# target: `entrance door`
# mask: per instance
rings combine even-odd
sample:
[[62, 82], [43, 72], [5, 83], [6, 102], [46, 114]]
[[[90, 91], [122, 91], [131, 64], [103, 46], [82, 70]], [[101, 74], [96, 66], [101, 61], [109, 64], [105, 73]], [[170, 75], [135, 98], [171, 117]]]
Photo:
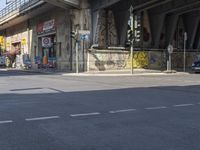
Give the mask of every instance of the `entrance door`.
[[42, 51], [40, 55], [42, 59], [42, 64], [44, 67], [55, 68], [56, 68], [56, 48], [55, 35], [51, 35], [51, 36], [42, 37], [38, 40], [41, 41], [41, 44], [38, 45], [41, 45], [41, 51]]

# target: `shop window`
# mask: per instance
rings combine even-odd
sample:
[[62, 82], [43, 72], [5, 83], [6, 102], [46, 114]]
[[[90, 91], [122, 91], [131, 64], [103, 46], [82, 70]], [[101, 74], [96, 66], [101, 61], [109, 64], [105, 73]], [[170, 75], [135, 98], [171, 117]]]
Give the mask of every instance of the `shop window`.
[[59, 57], [62, 57], [62, 51], [61, 46], [62, 46], [60, 41], [58, 45], [59, 53]]
[[34, 57], [36, 57], [37, 53], [37, 49], [36, 48], [38, 47], [34, 46]]

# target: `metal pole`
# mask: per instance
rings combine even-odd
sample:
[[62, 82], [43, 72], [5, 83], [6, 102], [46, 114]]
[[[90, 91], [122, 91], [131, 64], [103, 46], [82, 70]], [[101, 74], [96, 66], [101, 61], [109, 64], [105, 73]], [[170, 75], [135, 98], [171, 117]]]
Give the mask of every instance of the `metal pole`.
[[183, 70], [185, 73], [186, 69], [186, 41], [184, 39], [184, 68]]
[[133, 42], [131, 42], [131, 73], [132, 75], [134, 71], [133, 60]]
[[76, 73], [79, 73], [79, 53], [78, 55], [79, 44], [77, 40], [76, 43]]
[[[134, 40], [132, 39], [134, 39], [132, 36], [131, 43], [131, 74], [135, 73], [134, 72], [134, 68], [133, 64], [134, 66], [133, 61], [133, 57], [134, 53], [133, 55], [134, 48], [134, 44], [133, 46], [134, 43]], [[133, 11], [133, 6], [131, 6], [130, 9], [131, 23], [131, 31], [134, 32], [134, 18], [133, 20], [134, 16]], [[133, 35], [134, 37], [134, 33], [132, 33]]]
[[85, 70], [85, 40], [83, 38], [83, 73]]
[[172, 66], [171, 63], [172, 65], [171, 58], [171, 54], [169, 54], [169, 71], [172, 72]]
[[187, 33], [185, 31], [184, 36], [184, 64], [183, 71], [186, 72], [186, 47], [187, 37]]

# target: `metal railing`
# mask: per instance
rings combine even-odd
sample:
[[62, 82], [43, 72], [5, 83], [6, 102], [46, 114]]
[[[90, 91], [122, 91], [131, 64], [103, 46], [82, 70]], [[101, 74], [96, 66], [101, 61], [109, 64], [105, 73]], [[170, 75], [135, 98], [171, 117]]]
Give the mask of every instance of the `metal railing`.
[[19, 13], [32, 6], [37, 3], [43, 1], [41, 0], [15, 0], [15, 1], [6, 6], [4, 9], [0, 10], [0, 20], [1, 20], [10, 16], [10, 14], [14, 14], [12, 13], [17, 12]]

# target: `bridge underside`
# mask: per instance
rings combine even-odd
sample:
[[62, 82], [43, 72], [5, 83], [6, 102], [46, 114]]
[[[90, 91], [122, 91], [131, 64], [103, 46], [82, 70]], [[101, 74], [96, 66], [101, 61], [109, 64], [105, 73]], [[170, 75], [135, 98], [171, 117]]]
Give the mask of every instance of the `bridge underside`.
[[[188, 36], [187, 45], [188, 49], [200, 49], [200, 1], [198, 0], [131, 0], [88, 0], [44, 0], [43, 3], [49, 3], [49, 4], [68, 9], [72, 8], [83, 9], [91, 9], [92, 15], [92, 37], [93, 44], [97, 44], [101, 48], [115, 47], [119, 46], [123, 47], [128, 46], [127, 32], [128, 28], [128, 23], [130, 20], [130, 6], [133, 6], [134, 18], [134, 27], [135, 47], [145, 49], [143, 48], [164, 49], [170, 44], [173, 44], [175, 48], [179, 49], [183, 49], [183, 36], [186, 31]], [[5, 25], [0, 27], [2, 29], [6, 27]], [[5, 22], [7, 23], [7, 19]]]
[[78, 8], [79, 8], [80, 2], [79, 0], [55, 0], [57, 1], [53, 0], [43, 0], [46, 2], [50, 3], [59, 7], [66, 8], [68, 8], [72, 6]]
[[[127, 41], [127, 33], [128, 23], [130, 18], [130, 14], [129, 9], [132, 4], [133, 7], [134, 17], [136, 24], [135, 31], [136, 29], [135, 38], [135, 46], [139, 48], [144, 48], [165, 49], [169, 43], [173, 44], [175, 48], [179, 49], [183, 49], [183, 42], [184, 32], [187, 32], [188, 37], [187, 44], [188, 49], [200, 49], [200, 0], [137, 0], [100, 0], [91, 0], [93, 12], [93, 35], [94, 43], [98, 44], [102, 47], [117, 46], [125, 46]], [[106, 39], [106, 43], [101, 43], [102, 39]]]

